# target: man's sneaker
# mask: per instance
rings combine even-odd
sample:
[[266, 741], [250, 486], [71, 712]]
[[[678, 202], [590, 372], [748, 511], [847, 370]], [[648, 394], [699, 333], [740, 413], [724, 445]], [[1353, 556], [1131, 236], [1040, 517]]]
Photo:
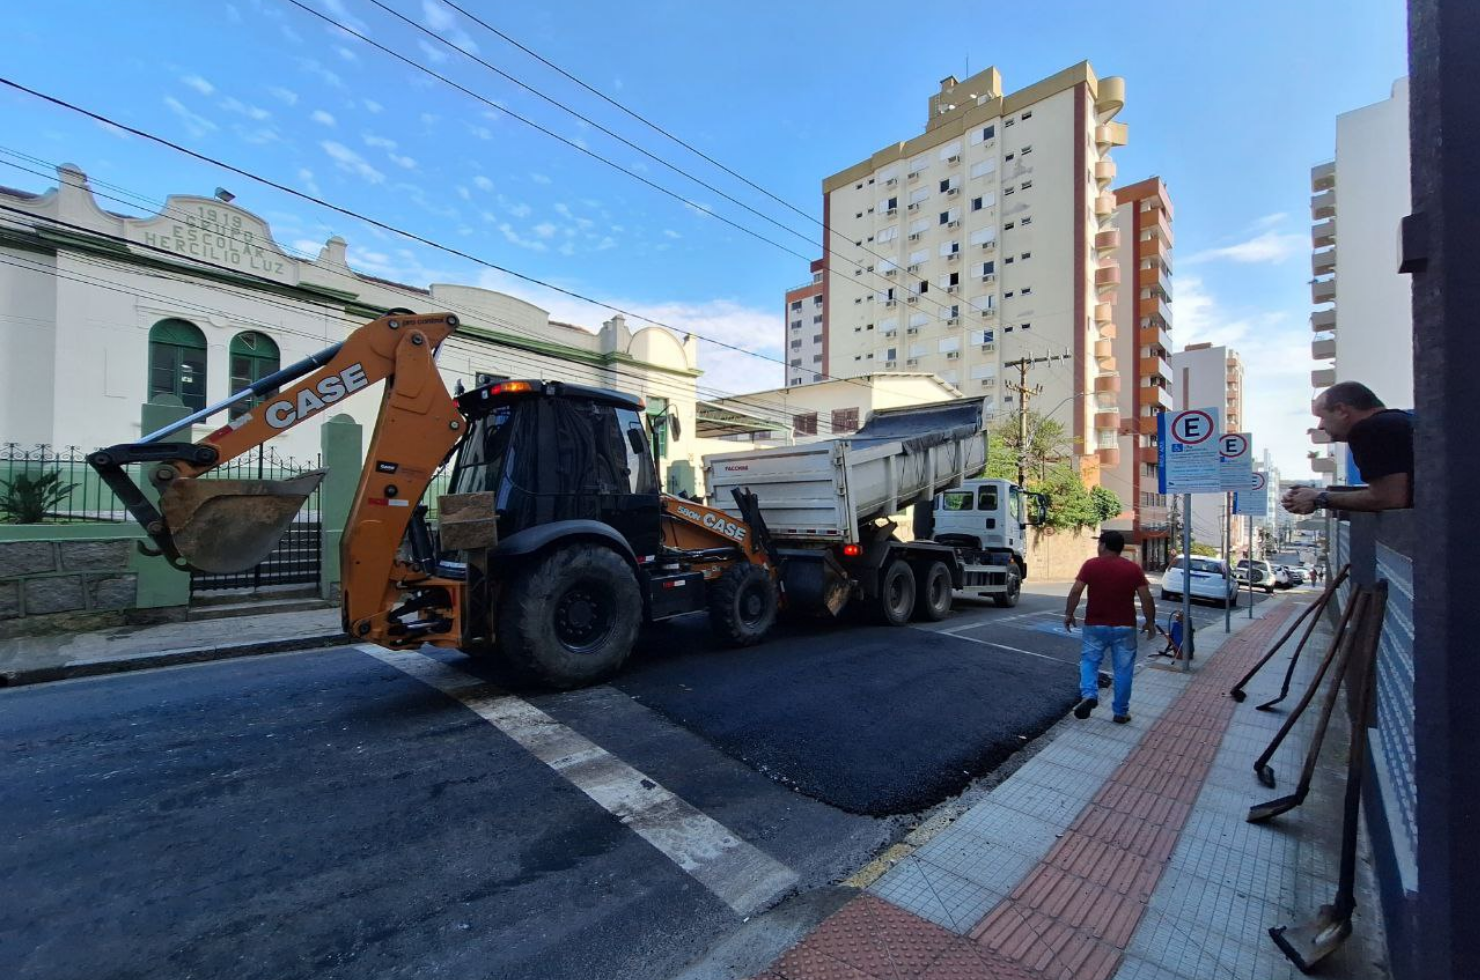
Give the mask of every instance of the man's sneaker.
[[1083, 720], [1088, 718], [1093, 710], [1098, 706], [1098, 699], [1091, 696], [1080, 701], [1073, 710], [1074, 716], [1078, 719]]
[[1115, 724], [1128, 724], [1132, 719], [1128, 713], [1124, 715], [1116, 715], [1112, 717]]

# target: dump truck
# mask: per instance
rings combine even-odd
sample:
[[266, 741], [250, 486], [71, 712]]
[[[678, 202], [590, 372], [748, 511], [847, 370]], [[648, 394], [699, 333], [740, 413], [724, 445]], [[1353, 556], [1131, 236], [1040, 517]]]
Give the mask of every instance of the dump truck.
[[1027, 568], [1019, 552], [967, 546], [967, 542], [917, 533], [912, 540], [902, 540], [894, 516], [913, 506], [918, 530], [920, 513], [929, 515], [946, 492], [970, 482], [985, 466], [987, 447], [981, 399], [963, 400], [874, 411], [856, 434], [802, 445], [708, 455], [704, 459], [705, 478], [712, 505], [743, 518], [747, 516], [725, 500], [740, 489], [754, 496], [757, 515], [778, 554], [786, 607], [836, 616], [852, 601], [860, 601], [875, 620], [897, 626], [914, 618], [937, 622], [948, 614], [954, 596], [989, 597], [1002, 606], [1015, 606]]

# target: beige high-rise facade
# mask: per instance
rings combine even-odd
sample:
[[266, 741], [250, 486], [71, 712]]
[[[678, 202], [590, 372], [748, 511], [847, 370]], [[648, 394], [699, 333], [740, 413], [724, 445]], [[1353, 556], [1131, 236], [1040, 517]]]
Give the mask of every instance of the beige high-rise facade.
[[1124, 80], [1098, 77], [1085, 62], [1005, 96], [999, 71], [990, 68], [962, 81], [950, 76], [930, 98], [925, 133], [887, 148], [824, 180], [824, 220], [830, 230], [823, 275], [825, 323], [822, 374], [846, 377], [891, 370], [932, 372], [969, 395], [990, 398], [989, 410], [1003, 415], [1019, 408], [1003, 365], [1026, 356], [1061, 355], [1059, 360], [1033, 367], [1027, 383], [1043, 387], [1028, 407], [1060, 421], [1072, 436], [1076, 464], [1088, 484], [1098, 482], [1100, 466], [1119, 464], [1119, 363], [1104, 344], [1114, 337], [1113, 306], [1121, 279], [1113, 244], [1115, 166], [1109, 152], [1126, 141], [1126, 126], [1112, 120], [1124, 105]]
[[1102, 484], [1117, 494], [1126, 507], [1120, 518], [1105, 523], [1107, 528], [1121, 530], [1144, 569], [1164, 569], [1169, 555], [1169, 516], [1166, 499], [1158, 491], [1158, 416], [1173, 407], [1171, 356], [1172, 346], [1172, 206], [1167, 187], [1157, 176], [1115, 189], [1117, 203], [1114, 227], [1107, 237], [1121, 271], [1122, 290], [1114, 309], [1113, 337], [1096, 343], [1095, 357], [1112, 357], [1122, 379], [1118, 397], [1123, 448], [1117, 465], [1102, 468]]

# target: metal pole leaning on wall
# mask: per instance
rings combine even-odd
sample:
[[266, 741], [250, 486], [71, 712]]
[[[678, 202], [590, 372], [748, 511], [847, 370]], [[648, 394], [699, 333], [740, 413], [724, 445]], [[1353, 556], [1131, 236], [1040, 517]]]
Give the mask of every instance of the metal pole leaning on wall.
[[1254, 568], [1254, 537], [1253, 522], [1250, 520], [1248, 539], [1248, 562], [1249, 602], [1248, 617], [1251, 621], [1254, 617], [1254, 590], [1253, 586]]

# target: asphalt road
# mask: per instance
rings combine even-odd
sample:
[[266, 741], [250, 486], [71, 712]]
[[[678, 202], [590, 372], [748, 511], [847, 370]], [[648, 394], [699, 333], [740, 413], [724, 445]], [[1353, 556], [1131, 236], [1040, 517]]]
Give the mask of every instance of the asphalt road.
[[[825, 913], [829, 885], [850, 873], [901, 832], [907, 820], [985, 776], [1061, 717], [1075, 699], [1078, 640], [1061, 629], [1062, 588], [1026, 593], [1017, 610], [965, 604], [945, 623], [900, 629], [786, 626], [767, 644], [741, 652], [714, 647], [701, 620], [652, 628], [616, 683], [573, 693], [503, 695], [497, 671], [454, 654], [429, 652], [394, 664], [352, 647], [18, 688], [0, 694], [0, 977], [54, 980], [118, 978], [655, 978], [670, 977], [759, 922], [795, 923]], [[1199, 609], [1198, 622], [1221, 629], [1221, 610]]]

